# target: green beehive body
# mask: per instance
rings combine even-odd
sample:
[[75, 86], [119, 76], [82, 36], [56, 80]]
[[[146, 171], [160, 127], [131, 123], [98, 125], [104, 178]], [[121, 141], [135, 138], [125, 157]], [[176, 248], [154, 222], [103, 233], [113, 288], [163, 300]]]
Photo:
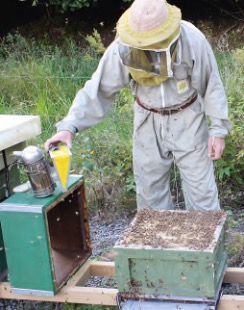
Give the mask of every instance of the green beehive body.
[[7, 265], [5, 252], [3, 239], [2, 235], [2, 231], [1, 224], [0, 225], [0, 281], [3, 280], [6, 274], [7, 270]]
[[3, 212], [2, 221], [8, 266], [11, 285], [16, 288], [36, 290], [50, 292], [55, 291], [52, 272], [51, 262], [48, 244], [47, 241], [47, 236], [45, 224], [42, 214], [34, 213], [16, 212], [13, 217], [13, 212]]
[[[20, 179], [19, 170], [16, 164], [8, 168], [9, 178], [9, 186], [10, 194], [13, 194], [13, 188], [21, 183]], [[2, 185], [0, 189], [0, 202], [6, 199], [7, 198], [6, 194], [7, 190], [6, 185], [6, 174], [4, 170], [1, 170], [0, 173], [0, 184]]]
[[[20, 184], [20, 175], [19, 170], [17, 166], [16, 161], [11, 154], [14, 150], [21, 150], [25, 145], [25, 143], [21, 143], [0, 151], [0, 202], [5, 200], [8, 196], [13, 194], [14, 187]], [[5, 250], [2, 233], [1, 222], [0, 223], [0, 281], [4, 279], [7, 273], [7, 264]], [[5, 159], [3, 153], [4, 151]]]
[[[196, 250], [190, 241], [187, 246], [180, 246], [176, 244], [171, 247], [168, 246], [175, 236], [170, 236], [169, 231], [167, 234], [167, 244], [164, 246], [156, 245], [154, 237], [151, 241], [153, 246], [150, 245], [150, 237], [146, 235], [146, 242], [144, 245], [141, 239], [137, 244], [131, 236], [143, 234], [147, 234], [143, 225], [136, 227], [136, 218], [123, 238], [115, 245], [116, 257], [116, 277], [119, 291], [125, 296], [135, 299], [139, 298], [160, 299], [177, 299], [196, 300], [215, 299], [219, 291], [223, 278], [227, 260], [227, 255], [225, 247], [225, 238], [226, 233], [224, 227], [225, 216], [221, 212], [219, 222], [215, 230], [213, 240], [206, 249], [205, 245]], [[182, 214], [182, 211], [154, 211], [157, 212], [166, 212], [167, 216], [172, 212], [173, 215]], [[146, 220], [150, 222], [148, 215]], [[156, 233], [160, 235], [160, 229]], [[162, 238], [162, 244], [164, 243]]]
[[[26, 145], [26, 141], [31, 138], [35, 137], [41, 133], [41, 124], [39, 116], [27, 115], [0, 115], [0, 202], [4, 201], [8, 197], [13, 194], [14, 187], [20, 184], [20, 174], [16, 162], [16, 158], [12, 155], [13, 151], [19, 151], [23, 150]], [[5, 251], [5, 247], [3, 239], [2, 225], [1, 220], [1, 214], [0, 217], [0, 280], [4, 280], [7, 273], [7, 264]]]
[[[0, 221], [0, 281], [5, 278], [7, 271], [7, 264], [5, 250], [2, 233], [1, 222], [1, 218]], [[14, 165], [8, 168], [9, 184], [9, 189], [11, 195], [13, 192], [13, 188], [18, 185], [20, 184], [19, 169], [18, 171], [17, 165]], [[6, 199], [7, 192], [6, 179], [6, 173], [4, 169], [0, 171], [0, 184], [3, 186], [0, 186], [0, 202]]]
[[74, 272], [90, 255], [88, 226], [86, 225], [87, 219], [86, 208], [84, 198], [82, 191], [83, 187], [83, 179], [79, 176], [70, 176], [68, 191], [64, 194], [59, 183], [53, 195], [45, 198], [35, 198], [31, 192], [23, 193], [17, 193], [13, 195], [0, 204], [0, 216], [7, 259], [10, 282], [14, 292], [19, 293], [29, 293], [39, 295], [54, 295]]

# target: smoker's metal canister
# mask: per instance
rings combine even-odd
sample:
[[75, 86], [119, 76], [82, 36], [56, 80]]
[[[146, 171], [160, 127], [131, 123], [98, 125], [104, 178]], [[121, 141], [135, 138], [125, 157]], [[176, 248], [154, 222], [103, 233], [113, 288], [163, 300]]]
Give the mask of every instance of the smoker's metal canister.
[[53, 179], [51, 172], [50, 167], [44, 156], [42, 152], [38, 147], [34, 146], [27, 146], [23, 151], [19, 152], [14, 152], [13, 154], [20, 159], [23, 164], [34, 194], [34, 196], [41, 198], [46, 197], [50, 195], [54, 192], [56, 185]]

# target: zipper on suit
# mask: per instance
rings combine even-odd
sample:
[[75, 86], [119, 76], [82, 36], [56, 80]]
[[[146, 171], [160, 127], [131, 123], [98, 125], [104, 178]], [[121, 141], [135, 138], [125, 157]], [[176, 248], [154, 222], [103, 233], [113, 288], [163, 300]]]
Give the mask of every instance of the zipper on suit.
[[164, 91], [164, 86], [162, 82], [160, 85], [160, 89], [162, 100], [162, 108], [165, 108], [165, 104]]

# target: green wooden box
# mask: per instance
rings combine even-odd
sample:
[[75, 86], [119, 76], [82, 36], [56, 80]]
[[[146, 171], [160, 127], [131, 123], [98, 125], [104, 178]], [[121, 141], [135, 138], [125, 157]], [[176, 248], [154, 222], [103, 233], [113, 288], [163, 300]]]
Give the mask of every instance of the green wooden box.
[[6, 258], [4, 245], [2, 233], [1, 222], [0, 224], [0, 281], [4, 280], [5, 277], [7, 273], [7, 263]]
[[[26, 145], [26, 141], [31, 138], [35, 137], [41, 133], [41, 124], [39, 116], [27, 115], [0, 115], [0, 202], [3, 201], [11, 195], [15, 186], [20, 184], [20, 176], [19, 171], [16, 164], [16, 159], [12, 155], [13, 151], [18, 151], [23, 150]], [[7, 265], [2, 231], [1, 218], [0, 219], [0, 282], [4, 279], [7, 272]]]
[[45, 198], [36, 198], [31, 191], [24, 193], [17, 193], [0, 203], [0, 218], [7, 260], [9, 277], [12, 290], [15, 293], [51, 296], [55, 294], [74, 273], [80, 265], [84, 263], [91, 254], [88, 217], [84, 189], [84, 184], [82, 176], [69, 176], [68, 191], [63, 193], [60, 185], [57, 181], [57, 187], [53, 195]]
[[[8, 167], [9, 187], [7, 187], [6, 182], [6, 173], [4, 169], [0, 170], [0, 202], [5, 200], [6, 199], [8, 194], [13, 194], [13, 188], [18, 185], [20, 184], [20, 180], [19, 171], [16, 164]], [[5, 251], [5, 247], [4, 245], [2, 233], [1, 220], [0, 221], [0, 281], [4, 280], [6, 276], [7, 272], [7, 263]], [[1, 167], [1, 154], [0, 156], [0, 169]], [[8, 191], [9, 189], [9, 193], [7, 193]]]
[[[9, 187], [10, 195], [14, 194], [13, 193], [13, 188], [21, 183], [20, 178], [19, 170], [16, 164], [14, 165], [9, 167], [8, 169], [9, 183]], [[1, 183], [0, 190], [0, 202], [6, 199], [7, 197], [6, 175], [6, 174], [4, 170], [0, 170], [0, 185]]]
[[[5, 250], [2, 233], [1, 220], [0, 221], [0, 281], [1, 281], [6, 277], [7, 271], [7, 264]], [[14, 165], [8, 168], [9, 184], [9, 190], [11, 195], [13, 192], [13, 188], [18, 185], [20, 184], [20, 180], [19, 173], [18, 169], [16, 165]], [[6, 175], [4, 170], [0, 170], [0, 202], [6, 199], [8, 197], [7, 196]], [[1, 161], [1, 156], [0, 159]]]
[[226, 216], [225, 212], [221, 211], [199, 212], [201, 211], [162, 211], [144, 210], [139, 212], [121, 239], [114, 245], [116, 278], [119, 290], [124, 297], [134, 299], [143, 298], [165, 300], [164, 299], [201, 301], [204, 300], [215, 300], [219, 292], [227, 262], [226, 239]]
[[4, 150], [0, 149], [0, 202], [4, 200], [8, 197], [13, 194], [13, 188], [21, 183], [20, 178], [20, 172], [17, 165], [17, 161], [15, 157], [12, 155], [14, 150], [15, 151], [20, 151], [24, 149], [26, 145], [26, 142], [22, 142], [15, 145], [13, 145]]
[[[23, 142], [16, 145], [0, 151], [0, 202], [5, 200], [8, 196], [13, 194], [13, 188], [20, 184], [20, 175], [19, 170], [17, 166], [16, 161], [11, 154], [14, 150], [22, 150], [25, 145]], [[7, 272], [7, 263], [6, 259], [5, 248], [3, 240], [1, 222], [0, 223], [0, 281], [4, 280], [6, 276]], [[3, 159], [5, 155], [5, 160]]]

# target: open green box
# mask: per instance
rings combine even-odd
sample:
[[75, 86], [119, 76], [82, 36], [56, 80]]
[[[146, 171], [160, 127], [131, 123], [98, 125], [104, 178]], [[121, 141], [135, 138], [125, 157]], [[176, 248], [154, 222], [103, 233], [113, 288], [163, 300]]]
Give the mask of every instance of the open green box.
[[91, 254], [88, 214], [85, 196], [84, 181], [82, 176], [74, 175], [70, 175], [67, 192], [63, 193], [61, 186], [58, 182], [54, 193], [48, 197], [42, 198], [36, 198], [31, 191], [24, 193], [16, 193], [7, 199], [0, 203], [0, 218], [5, 249], [8, 267], [8, 274], [13, 293], [20, 294], [28, 294], [46, 296], [54, 296], [58, 291], [76, 271], [88, 258]]
[[[114, 248], [116, 253], [115, 257], [116, 277], [119, 290], [123, 296], [134, 299], [141, 298], [157, 299], [198, 300], [215, 299], [219, 291], [223, 278], [227, 262], [226, 239], [226, 214], [221, 211], [211, 211], [210, 213], [194, 211], [190, 212], [186, 211], [152, 211], [146, 210], [138, 213], [128, 230], [121, 239], [116, 244]], [[181, 238], [179, 233], [178, 241], [174, 234], [175, 230], [180, 231], [182, 224], [182, 228], [188, 227], [191, 232], [187, 245], [182, 246], [179, 242]], [[185, 219], [180, 219], [172, 230], [172, 237], [166, 223], [174, 223], [174, 219], [185, 216]], [[204, 222], [201, 228], [197, 230], [197, 226], [191, 218], [198, 218], [198, 222], [201, 222], [201, 215]], [[144, 222], [137, 220], [142, 214], [144, 217]], [[196, 238], [205, 243], [197, 245]], [[167, 222], [160, 222], [165, 214]], [[184, 232], [182, 229], [183, 242], [186, 242], [187, 234], [184, 240]], [[205, 235], [210, 241], [208, 245], [206, 244], [207, 239], [203, 241]], [[201, 229], [206, 229], [211, 226], [210, 231], [201, 231]], [[155, 242], [155, 237], [159, 239], [158, 246]], [[155, 234], [151, 237], [152, 229], [155, 229]], [[151, 211], [154, 215], [153, 217], [149, 216]], [[211, 224], [211, 219], [215, 219], [213, 224]], [[158, 221], [158, 226], [153, 223]], [[206, 223], [206, 217], [210, 219]], [[135, 234], [139, 239], [134, 238]], [[142, 213], [146, 211], [146, 215]]]

